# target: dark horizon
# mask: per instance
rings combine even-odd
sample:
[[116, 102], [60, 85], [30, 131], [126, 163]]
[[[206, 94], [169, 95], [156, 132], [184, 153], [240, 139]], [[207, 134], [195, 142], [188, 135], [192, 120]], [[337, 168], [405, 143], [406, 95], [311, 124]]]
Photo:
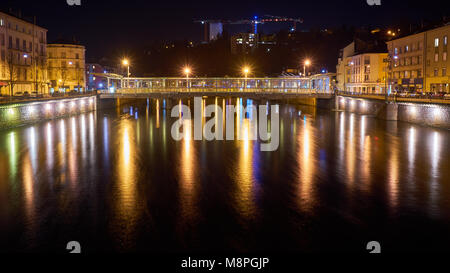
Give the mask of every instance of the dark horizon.
[[[11, 9], [16, 13], [20, 11], [23, 17], [31, 17], [36, 16], [37, 24], [48, 29], [48, 42], [59, 39], [76, 39], [87, 47], [87, 59], [98, 58], [110, 55], [127, 54], [146, 44], [165, 41], [187, 40], [198, 41], [202, 39], [203, 32], [202, 25], [193, 22], [197, 19], [222, 19], [226, 20], [249, 19], [255, 16], [273, 15], [304, 19], [304, 23], [298, 26], [299, 31], [315, 28], [326, 28], [342, 26], [353, 26], [386, 27], [391, 25], [408, 24], [418, 24], [422, 20], [438, 20], [449, 14], [445, 7], [445, 2], [437, 0], [428, 1], [426, 6], [421, 3], [406, 1], [381, 1], [381, 6], [369, 6], [365, 0], [354, 0], [342, 2], [326, 0], [322, 1], [301, 1], [293, 4], [288, 1], [277, 1], [275, 6], [273, 2], [249, 1], [229, 1], [225, 2], [213, 1], [199, 1], [195, 3], [184, 1], [158, 2], [134, 1], [91, 1], [81, 0], [81, 6], [69, 6], [65, 0], [41, 1], [15, 0], [7, 0], [0, 4], [0, 9], [6, 13]], [[275, 32], [290, 27], [285, 24], [268, 24], [262, 26], [261, 31], [268, 33]], [[237, 30], [246, 31], [248, 26], [237, 26]], [[438, 6], [444, 7], [439, 10]], [[408, 13], [403, 12], [408, 9]]]

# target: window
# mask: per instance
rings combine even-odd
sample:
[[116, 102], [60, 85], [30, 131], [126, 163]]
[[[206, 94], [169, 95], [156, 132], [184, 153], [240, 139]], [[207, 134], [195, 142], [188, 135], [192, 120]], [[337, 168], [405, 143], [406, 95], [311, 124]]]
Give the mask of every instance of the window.
[[23, 50], [26, 51], [27, 49], [27, 43], [24, 39], [23, 41]]
[[434, 60], [436, 62], [440, 61], [439, 60], [439, 53], [435, 53]]
[[446, 68], [442, 68], [442, 75], [443, 77], [446, 76]]
[[447, 45], [448, 41], [448, 36], [444, 36], [443, 40], [443, 44], [446, 45]]
[[394, 50], [394, 54], [397, 55], [398, 53], [398, 48], [395, 48]]
[[434, 43], [434, 47], [438, 47], [439, 45], [439, 38], [435, 38]]
[[364, 59], [364, 64], [368, 65], [369, 63], [370, 65], [370, 56], [365, 56]]
[[1, 46], [4, 46], [5, 44], [5, 36], [6, 35], [2, 34], [0, 36], [0, 42]]
[[405, 47], [405, 52], [409, 52], [409, 46], [407, 44]]
[[76, 59], [79, 59], [79, 55], [80, 54], [76, 53]]
[[5, 50], [2, 50], [1, 53], [1, 59], [3, 62], [6, 61], [6, 54]]
[[434, 71], [434, 76], [437, 77], [438, 75], [438, 68], [435, 68]]
[[447, 59], [447, 52], [443, 52], [442, 59], [444, 61], [448, 60]]
[[16, 49], [20, 49], [20, 39], [18, 38], [16, 38]]
[[404, 73], [405, 73], [404, 76], [406, 78], [410, 78], [410, 73], [407, 69]]
[[422, 77], [422, 70], [420, 69], [418, 70], [417, 71], [417, 76], [418, 78]]
[[5, 24], [5, 23], [4, 19], [0, 19], [0, 26], [4, 26]]

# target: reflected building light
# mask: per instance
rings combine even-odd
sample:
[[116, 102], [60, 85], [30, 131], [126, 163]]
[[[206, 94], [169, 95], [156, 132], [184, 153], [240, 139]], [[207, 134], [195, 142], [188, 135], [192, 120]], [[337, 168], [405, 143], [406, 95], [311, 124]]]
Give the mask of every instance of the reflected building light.
[[[409, 171], [412, 172], [414, 171], [415, 154], [416, 142], [416, 131], [414, 127], [411, 127], [409, 130], [408, 143], [408, 157], [409, 167]], [[411, 176], [414, 176], [412, 175], [414, 174], [410, 173]]]
[[354, 124], [355, 114], [350, 114], [350, 126], [349, 130], [350, 140], [352, 140], [354, 136]]
[[30, 153], [32, 166], [34, 173], [37, 169], [37, 139], [35, 129], [36, 131], [35, 127], [31, 127], [30, 129], [29, 127], [29, 136], [28, 140]]
[[53, 167], [54, 163], [53, 152], [53, 146], [52, 131], [52, 127], [51, 123], [48, 123], [46, 127], [46, 141], [47, 139], [46, 147], [47, 165], [48, 170], [51, 171]]
[[388, 160], [388, 174], [389, 196], [390, 206], [395, 214], [398, 204], [399, 194], [399, 170], [400, 166], [399, 157], [399, 146], [398, 140], [394, 139], [390, 141], [390, 146], [389, 148], [390, 152], [390, 156]]
[[95, 134], [94, 113], [91, 112], [89, 115], [89, 138], [90, 156], [90, 161], [94, 164], [95, 157], [94, 154], [96, 150], [95, 143]]
[[64, 108], [64, 103], [60, 102], [62, 103], [59, 103], [59, 111], [62, 111]]
[[87, 150], [86, 143], [86, 118], [84, 113], [80, 118], [81, 124], [81, 139], [80, 137], [81, 145], [81, 151], [83, 162], [84, 163], [86, 163], [86, 154]]
[[17, 171], [17, 149], [16, 136], [15, 132], [11, 132], [9, 135], [9, 144], [8, 146], [9, 160], [10, 176], [13, 181], [16, 177]]
[[106, 163], [110, 162], [109, 161], [109, 133], [108, 122], [108, 118], [105, 116], [103, 120], [103, 139], [105, 158]]
[[156, 128], [158, 128], [159, 130], [160, 126], [160, 112], [159, 99], [157, 99], [156, 102]]
[[431, 155], [430, 154], [431, 160], [431, 165], [433, 178], [437, 178], [439, 173], [438, 168], [439, 167], [440, 155], [441, 145], [440, 141], [441, 141], [439, 132], [435, 131], [432, 136], [431, 140], [432, 144]]
[[440, 212], [439, 210], [440, 208], [438, 203], [440, 198], [439, 197], [441, 190], [441, 185], [439, 182], [440, 174], [439, 170], [439, 166], [441, 155], [441, 136], [439, 132], [435, 130], [430, 138], [431, 144], [430, 154], [431, 160], [431, 177], [429, 187], [430, 196], [429, 209], [434, 216], [439, 216]]

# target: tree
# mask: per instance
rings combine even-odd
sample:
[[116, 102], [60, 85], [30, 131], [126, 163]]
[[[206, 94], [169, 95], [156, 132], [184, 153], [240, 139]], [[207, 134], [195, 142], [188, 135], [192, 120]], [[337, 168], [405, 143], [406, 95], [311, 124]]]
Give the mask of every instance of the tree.
[[68, 69], [66, 63], [64, 62], [65, 63], [61, 63], [59, 70], [60, 80], [59, 78], [58, 83], [61, 83], [61, 85], [58, 84], [59, 88], [64, 87], [66, 82], [68, 78]]
[[8, 75], [10, 90], [10, 95], [13, 96], [14, 94], [14, 86], [18, 79], [18, 62], [16, 62], [16, 58], [14, 58], [14, 54], [11, 50], [7, 52], [6, 62], [8, 71]]

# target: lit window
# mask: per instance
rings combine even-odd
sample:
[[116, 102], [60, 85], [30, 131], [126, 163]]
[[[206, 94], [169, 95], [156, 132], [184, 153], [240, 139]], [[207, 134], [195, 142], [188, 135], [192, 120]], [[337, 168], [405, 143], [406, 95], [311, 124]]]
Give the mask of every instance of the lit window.
[[446, 45], [447, 45], [448, 40], [447, 42], [448, 39], [448, 36], [444, 36], [443, 40], [443, 44]]
[[443, 52], [442, 58], [444, 62], [445, 61], [447, 60], [447, 52]]
[[435, 53], [435, 56], [434, 61], [437, 62], [439, 61], [439, 53]]
[[0, 26], [4, 26], [5, 24], [3, 19], [0, 19]]
[[440, 46], [439, 45], [439, 38], [435, 38], [434, 45], [436, 47]]
[[437, 78], [438, 74], [438, 68], [435, 68], [434, 71], [434, 76], [436, 76]]
[[446, 68], [442, 68], [442, 76], [446, 76]]

